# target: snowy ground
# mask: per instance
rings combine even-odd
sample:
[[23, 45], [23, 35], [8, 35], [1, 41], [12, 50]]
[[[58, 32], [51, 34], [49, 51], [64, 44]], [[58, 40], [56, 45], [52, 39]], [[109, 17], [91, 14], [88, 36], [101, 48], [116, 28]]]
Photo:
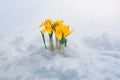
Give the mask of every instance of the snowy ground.
[[[8, 0], [7, 2], [3, 1], [2, 8], [0, 7], [0, 33], [0, 80], [119, 80], [120, 78], [120, 23], [120, 19], [119, 15], [120, 11], [120, 2], [117, 0], [116, 1], [112, 0], [106, 0], [106, 2], [98, 0], [98, 1], [93, 0], [89, 1], [75, 0], [75, 5], [69, 9], [69, 8], [73, 2], [72, 0], [65, 0], [58, 1], [52, 0], [52, 4], [49, 4], [50, 0], [35, 0], [36, 2], [32, 1], [26, 6], [27, 1], [22, 0], [20, 1], [12, 1], [11, 4]], [[74, 30], [73, 34], [69, 37], [65, 55], [63, 57], [56, 52], [52, 53], [45, 49], [42, 42], [42, 38], [39, 32], [38, 25], [43, 19], [49, 18], [56, 19], [61, 18], [65, 20], [65, 23], [70, 24], [73, 30]], [[61, 13], [59, 12], [67, 10], [68, 13]], [[56, 9], [49, 13], [47, 12], [51, 11], [48, 9]], [[5, 3], [12, 6], [4, 6]], [[74, 8], [79, 8], [75, 11]], [[44, 7], [44, 5], [45, 4], [48, 6]], [[56, 55], [50, 55], [54, 53]], [[79, 2], [80, 4], [82, 6], [79, 6]], [[40, 12], [39, 10], [40, 7]]]
[[[119, 71], [120, 65], [120, 48], [119, 39], [117, 43], [117, 41], [110, 42], [110, 37], [104, 35], [100, 36], [98, 36], [95, 38], [89, 37], [82, 39], [77, 38], [77, 35], [74, 39], [70, 38], [69, 41], [69, 46], [67, 47], [65, 56], [58, 55], [55, 51], [55, 55], [50, 55], [54, 53], [52, 53], [47, 50], [46, 51], [43, 47], [42, 39], [38, 36], [29, 42], [25, 42], [24, 38], [25, 37], [20, 35], [18, 36], [19, 35], [13, 37], [11, 36], [1, 36], [0, 47], [0, 80], [98, 80], [119, 80], [120, 78], [120, 69]], [[74, 37], [76, 34], [73, 34]]]

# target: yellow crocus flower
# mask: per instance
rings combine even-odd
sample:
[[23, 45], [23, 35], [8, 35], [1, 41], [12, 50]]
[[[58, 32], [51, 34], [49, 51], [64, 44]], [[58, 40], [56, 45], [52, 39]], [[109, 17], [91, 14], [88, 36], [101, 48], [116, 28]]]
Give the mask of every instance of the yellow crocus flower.
[[42, 34], [46, 33], [47, 31], [49, 35], [50, 34], [53, 32], [53, 28], [52, 30], [53, 21], [51, 19], [47, 19], [47, 21], [46, 19], [44, 23], [43, 21], [43, 23], [39, 25], [39, 27], [43, 27], [41, 26], [46, 27], [42, 30]]
[[66, 27], [66, 24], [63, 28], [63, 33], [64, 37], [66, 37], [70, 35], [73, 31], [70, 30], [70, 26], [68, 24]]
[[48, 19], [44, 22], [47, 24], [48, 24], [52, 25], [53, 23], [54, 22], [50, 19]]
[[62, 39], [62, 35], [63, 23], [65, 21], [61, 20], [57, 20], [55, 23], [55, 33], [56, 37], [60, 40]]
[[63, 22], [65, 21], [61, 20], [57, 20], [56, 19], [55, 26], [59, 26], [63, 25]]
[[70, 35], [73, 31], [70, 30], [70, 26], [69, 25], [65, 26], [67, 25], [62, 25], [60, 26], [56, 26], [56, 30], [55, 28], [56, 31], [55, 32], [56, 36], [60, 41], [64, 35], [65, 38]]
[[39, 25], [39, 27], [46, 26], [46, 24], [48, 24], [52, 25], [53, 23], [54, 22], [50, 19], [46, 19], [48, 20], [44, 20], [46, 21], [44, 22], [43, 23]]
[[56, 26], [55, 31], [56, 36], [60, 41], [62, 38], [62, 26]]
[[49, 35], [50, 34], [51, 34], [53, 30], [52, 29], [51, 25], [50, 24], [46, 24], [44, 29], [42, 30], [42, 34], [46, 33], [47, 31]]

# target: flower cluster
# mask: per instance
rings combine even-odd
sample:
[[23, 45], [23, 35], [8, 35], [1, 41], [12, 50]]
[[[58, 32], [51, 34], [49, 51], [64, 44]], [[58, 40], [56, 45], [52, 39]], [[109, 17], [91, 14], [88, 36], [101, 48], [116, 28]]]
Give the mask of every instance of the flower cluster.
[[53, 38], [53, 34], [55, 34], [56, 42], [56, 48], [60, 53], [64, 53], [64, 45], [66, 48], [67, 42], [67, 38], [73, 31], [70, 30], [70, 26], [68, 25], [64, 25], [63, 22], [65, 21], [61, 20], [57, 20], [54, 22], [50, 19], [45, 20], [41, 25], [40, 23], [39, 28], [44, 27], [44, 28], [41, 32], [43, 40], [45, 47], [46, 48], [47, 48], [44, 35], [46, 32], [49, 36], [50, 42], [49, 46], [50, 44], [49, 49], [52, 51], [54, 51]]

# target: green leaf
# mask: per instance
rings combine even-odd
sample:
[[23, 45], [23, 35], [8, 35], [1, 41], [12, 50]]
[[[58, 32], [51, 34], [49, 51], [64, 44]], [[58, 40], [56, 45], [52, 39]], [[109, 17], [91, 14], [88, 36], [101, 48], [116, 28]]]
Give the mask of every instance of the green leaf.
[[65, 44], [66, 46], [67, 41], [68, 40], [64, 37], [63, 36], [60, 42], [61, 44]]

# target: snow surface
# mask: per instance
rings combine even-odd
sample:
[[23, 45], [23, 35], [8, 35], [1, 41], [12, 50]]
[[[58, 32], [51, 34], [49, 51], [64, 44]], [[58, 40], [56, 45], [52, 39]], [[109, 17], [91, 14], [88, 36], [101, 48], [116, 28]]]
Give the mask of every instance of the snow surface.
[[[120, 1], [118, 0], [62, 0], [36, 0], [32, 1], [24, 0], [17, 1], [13, 0], [9, 1], [10, 0], [3, 0], [0, 4], [0, 61], [0, 80], [120, 80], [120, 23]], [[42, 38], [39, 31], [38, 26], [42, 21], [46, 19], [46, 18], [50, 18], [54, 20], [59, 19], [64, 19], [66, 24], [70, 24], [72, 29], [74, 30], [73, 34], [68, 38], [68, 45], [65, 51], [66, 51], [64, 56], [60, 55], [56, 52], [51, 52], [45, 49], [44, 50], [44, 45], [42, 41]]]

